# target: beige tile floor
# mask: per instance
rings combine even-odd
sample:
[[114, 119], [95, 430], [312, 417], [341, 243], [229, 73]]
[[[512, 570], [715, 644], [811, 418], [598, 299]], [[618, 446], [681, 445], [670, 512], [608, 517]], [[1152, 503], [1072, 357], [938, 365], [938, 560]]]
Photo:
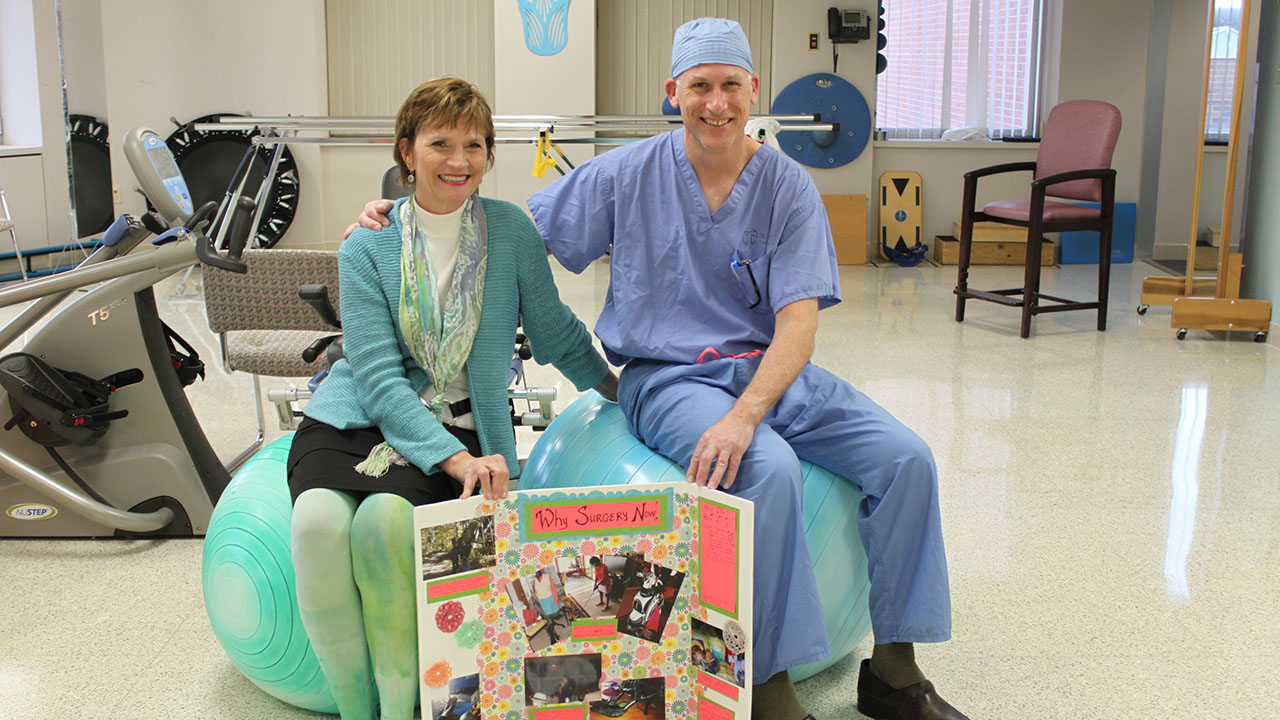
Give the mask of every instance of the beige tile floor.
[[[952, 581], [955, 635], [950, 643], [918, 649], [922, 665], [946, 697], [975, 719], [1236, 718], [1270, 717], [1280, 690], [1280, 510], [1280, 356], [1272, 345], [1195, 330], [1183, 343], [1174, 340], [1167, 307], [1135, 315], [1141, 278], [1161, 272], [1142, 263], [1115, 267], [1108, 332], [1097, 333], [1091, 312], [1037, 317], [1031, 340], [1018, 338], [1016, 311], [972, 302], [965, 324], [953, 323], [953, 268], [845, 267], [841, 272], [845, 303], [822, 314], [815, 361], [846, 378], [891, 410], [930, 442], [940, 465], [943, 519]], [[0, 540], [0, 718], [318, 718], [276, 701], [242, 678], [216, 643], [201, 605], [199, 540], [113, 542]], [[222, 376], [212, 366], [209, 380], [189, 392], [217, 451], [229, 458], [248, 440], [253, 415], [247, 378]], [[855, 718], [856, 664], [869, 650], [869, 640], [833, 669], [800, 685], [800, 695], [822, 720]], [[603, 299], [608, 268], [599, 265], [576, 277], [557, 270], [562, 295], [584, 318], [593, 318]], [[197, 300], [164, 302], [164, 315], [210, 359], [217, 357]], [[1045, 271], [1045, 292], [1086, 297], [1094, 284], [1091, 266], [1068, 266]], [[1017, 269], [976, 270], [975, 286], [1020, 285]], [[555, 373], [532, 367], [535, 383], [555, 383]], [[561, 408], [577, 394], [563, 383]], [[524, 451], [536, 438], [521, 434]], [[159, 289], [169, 296], [176, 278]]]

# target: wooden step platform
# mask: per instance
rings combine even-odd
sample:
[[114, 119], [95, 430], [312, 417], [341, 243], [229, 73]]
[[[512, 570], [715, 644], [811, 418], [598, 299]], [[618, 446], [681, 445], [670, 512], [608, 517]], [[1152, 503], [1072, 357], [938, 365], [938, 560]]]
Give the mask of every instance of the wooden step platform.
[[[1019, 242], [1008, 241], [1004, 242], [988, 241], [972, 243], [970, 265], [1024, 265], [1026, 260], [1026, 240]], [[934, 240], [933, 257], [936, 262], [945, 265], [957, 265], [959, 260], [960, 242], [953, 236], [936, 236]], [[1042, 246], [1041, 266], [1050, 266], [1054, 264], [1057, 256], [1057, 245], [1046, 239]]]

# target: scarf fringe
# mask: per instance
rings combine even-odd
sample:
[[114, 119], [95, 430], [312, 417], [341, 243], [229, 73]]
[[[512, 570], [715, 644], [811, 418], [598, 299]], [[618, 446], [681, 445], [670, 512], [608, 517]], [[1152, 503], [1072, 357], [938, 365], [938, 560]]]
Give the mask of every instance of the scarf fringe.
[[397, 451], [385, 442], [374, 447], [367, 458], [356, 465], [354, 469], [360, 473], [372, 477], [381, 477], [389, 471], [392, 465], [407, 465], [408, 461]]

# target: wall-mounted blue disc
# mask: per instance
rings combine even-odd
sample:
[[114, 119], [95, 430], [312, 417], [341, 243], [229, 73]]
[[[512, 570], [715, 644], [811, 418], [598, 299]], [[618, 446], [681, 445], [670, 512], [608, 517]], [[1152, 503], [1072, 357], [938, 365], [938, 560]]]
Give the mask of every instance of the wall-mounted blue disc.
[[836, 168], [851, 162], [861, 154], [870, 138], [871, 116], [869, 106], [859, 91], [843, 78], [829, 73], [816, 73], [801, 78], [786, 86], [776, 97], [771, 108], [771, 114], [819, 114], [823, 123], [832, 122], [840, 124], [837, 133], [809, 131], [783, 131], [778, 134], [778, 141], [785, 153], [800, 163], [817, 168]]

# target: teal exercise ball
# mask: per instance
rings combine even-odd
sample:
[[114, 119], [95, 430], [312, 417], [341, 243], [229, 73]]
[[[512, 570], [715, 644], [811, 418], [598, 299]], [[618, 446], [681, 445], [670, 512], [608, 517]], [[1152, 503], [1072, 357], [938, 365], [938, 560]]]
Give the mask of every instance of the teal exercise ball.
[[[805, 533], [815, 571], [831, 652], [830, 658], [789, 670], [793, 681], [802, 680], [824, 670], [846, 656], [870, 632], [869, 585], [866, 555], [857, 529], [856, 514], [864, 496], [850, 482], [818, 466], [801, 461], [804, 478], [803, 514]], [[520, 489], [569, 488], [596, 485], [613, 485], [685, 481], [685, 469], [650, 449], [629, 433], [621, 410], [592, 390], [573, 403], [550, 424], [531, 451], [519, 482]]]
[[337, 707], [302, 625], [296, 601], [294, 573], [290, 550], [291, 497], [287, 485], [286, 463], [293, 435], [287, 435], [266, 446], [241, 467], [221, 496], [213, 514], [204, 543], [202, 577], [205, 606], [216, 637], [237, 668], [263, 691], [289, 704], [318, 712], [337, 713]]

